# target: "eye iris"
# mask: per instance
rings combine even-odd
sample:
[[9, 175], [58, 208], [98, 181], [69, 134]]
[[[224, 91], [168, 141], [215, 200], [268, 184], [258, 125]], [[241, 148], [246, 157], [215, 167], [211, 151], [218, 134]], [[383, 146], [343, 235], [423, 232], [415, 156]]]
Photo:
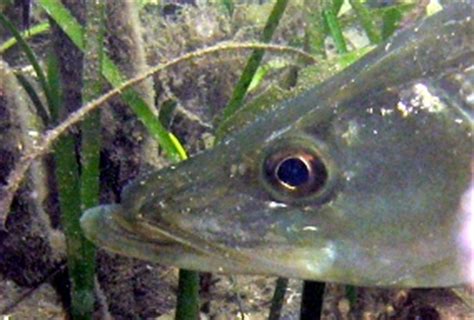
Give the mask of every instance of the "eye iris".
[[313, 171], [314, 173], [313, 182], [312, 182], [314, 190], [318, 190], [322, 188], [325, 185], [328, 178], [328, 173], [326, 167], [323, 162], [316, 158], [313, 164]]
[[305, 162], [300, 159], [296, 158], [292, 158], [284, 160], [278, 167], [276, 174], [278, 178], [282, 182], [286, 184], [291, 187], [297, 187], [305, 183], [309, 180], [310, 176], [310, 171], [308, 167]]

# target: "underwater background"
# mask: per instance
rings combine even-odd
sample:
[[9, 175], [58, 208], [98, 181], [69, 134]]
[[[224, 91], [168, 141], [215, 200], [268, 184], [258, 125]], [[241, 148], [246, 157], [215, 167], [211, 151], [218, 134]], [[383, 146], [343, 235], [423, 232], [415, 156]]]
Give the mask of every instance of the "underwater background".
[[[400, 30], [406, 29], [443, 8], [444, 1], [372, 0], [331, 1], [301, 0], [288, 1], [200, 0], [118, 0], [114, 1], [64, 0], [2, 0], [0, 4], [0, 183], [0, 215], [5, 226], [0, 232], [0, 317], [6, 319], [194, 319], [240, 319], [474, 319], [472, 296], [468, 289], [456, 293], [449, 289], [401, 289], [365, 288], [262, 276], [222, 275], [185, 271], [114, 254], [94, 246], [84, 238], [78, 222], [83, 211], [99, 204], [120, 202], [122, 189], [143, 172], [163, 168], [212, 147], [222, 136], [238, 129], [242, 123], [229, 121], [238, 108], [257, 113], [260, 108], [291, 98], [335, 75]], [[139, 76], [160, 65], [151, 76], [130, 88], [121, 86], [125, 80]], [[117, 92], [101, 101], [95, 100], [114, 88]], [[81, 108], [91, 102], [91, 112], [82, 114]], [[271, 43], [280, 47], [258, 47], [262, 43]]]

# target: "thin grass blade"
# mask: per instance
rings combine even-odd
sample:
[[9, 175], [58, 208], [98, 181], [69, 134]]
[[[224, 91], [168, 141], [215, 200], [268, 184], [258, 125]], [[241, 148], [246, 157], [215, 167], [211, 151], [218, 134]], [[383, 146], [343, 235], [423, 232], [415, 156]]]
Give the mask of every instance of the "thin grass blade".
[[337, 15], [332, 6], [326, 6], [323, 10], [323, 16], [329, 29], [329, 32], [334, 41], [337, 50], [339, 54], [347, 53], [347, 46], [338, 20]]
[[362, 4], [360, 0], [349, 0], [352, 7], [355, 12], [358, 19], [366, 34], [369, 39], [371, 44], [377, 44], [381, 42], [382, 38], [379, 30], [378, 30], [374, 20], [366, 6]]
[[[26, 41], [27, 40], [38, 35], [46, 32], [49, 31], [50, 26], [49, 23], [45, 22], [34, 26], [24, 31], [20, 32], [21, 37]], [[2, 54], [13, 47], [18, 43], [17, 38], [13, 37], [4, 42], [4, 43], [0, 45], [0, 54]]]
[[[223, 111], [222, 117], [221, 121], [230, 117], [239, 108], [240, 108], [246, 95], [251, 82], [262, 60], [265, 50], [258, 49], [254, 50], [245, 67], [239, 80], [234, 89], [231, 99]], [[287, 6], [289, 0], [277, 0], [267, 21], [262, 34], [260, 41], [267, 44], [271, 39]]]
[[51, 120], [50, 115], [48, 110], [43, 104], [35, 89], [26, 77], [21, 74], [17, 73], [16, 76], [19, 82], [26, 92], [34, 105], [37, 113], [40, 118], [45, 125], [49, 124]]
[[51, 96], [50, 89], [48, 85], [46, 77], [42, 69], [36, 56], [30, 47], [26, 42], [19, 31], [13, 24], [5, 15], [0, 12], [0, 24], [10, 31], [20, 47], [25, 54], [28, 60], [32, 66], [35, 72], [39, 82], [43, 90], [47, 100], [50, 105]]

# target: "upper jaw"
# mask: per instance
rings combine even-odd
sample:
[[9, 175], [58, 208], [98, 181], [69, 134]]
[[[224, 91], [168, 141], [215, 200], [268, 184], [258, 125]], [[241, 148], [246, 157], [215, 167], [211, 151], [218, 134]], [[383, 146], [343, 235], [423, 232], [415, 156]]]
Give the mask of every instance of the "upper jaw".
[[[174, 226], [159, 223], [152, 225], [142, 221], [134, 223], [127, 222], [121, 216], [121, 205], [108, 205], [86, 210], [81, 219], [81, 225], [87, 238], [98, 245], [116, 253], [162, 264], [203, 271], [222, 273], [233, 273], [260, 274], [304, 278], [315, 278], [314, 267], [318, 264], [314, 261], [322, 260], [306, 249], [296, 249], [288, 246], [268, 247], [232, 248], [213, 242], [209, 242], [184, 230], [177, 230]], [[324, 268], [331, 267], [328, 259]], [[323, 249], [319, 254], [328, 252]], [[288, 263], [291, 259], [292, 263]]]
[[167, 225], [165, 230], [165, 224], [158, 226], [138, 221], [131, 223], [122, 218], [121, 205], [106, 205], [87, 210], [81, 218], [81, 225], [86, 237], [95, 244], [115, 253], [162, 264], [197, 270], [224, 273], [247, 273], [251, 274], [272, 273], [278, 274], [279, 267], [265, 258], [256, 256], [248, 249], [243, 250], [227, 248], [221, 245], [208, 242], [183, 230], [174, 230], [173, 226]]

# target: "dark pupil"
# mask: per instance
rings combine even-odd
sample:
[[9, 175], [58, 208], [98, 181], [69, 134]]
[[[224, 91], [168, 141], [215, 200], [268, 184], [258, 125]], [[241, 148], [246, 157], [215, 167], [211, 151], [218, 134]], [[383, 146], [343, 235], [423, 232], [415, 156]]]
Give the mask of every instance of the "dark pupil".
[[291, 158], [283, 161], [279, 166], [276, 173], [278, 178], [284, 183], [290, 186], [295, 187], [299, 186], [307, 182], [309, 178], [310, 173], [308, 168], [306, 164], [301, 160], [297, 158]]

